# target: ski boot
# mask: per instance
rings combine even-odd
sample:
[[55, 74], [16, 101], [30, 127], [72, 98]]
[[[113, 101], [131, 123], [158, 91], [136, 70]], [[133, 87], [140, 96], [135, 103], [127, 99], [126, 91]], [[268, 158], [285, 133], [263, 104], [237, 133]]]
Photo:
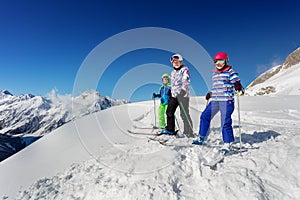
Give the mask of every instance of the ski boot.
[[205, 140], [205, 137], [202, 136], [201, 135], [199, 140], [193, 140], [192, 144], [199, 145], [203, 145]]
[[231, 143], [224, 143], [221, 149], [220, 150], [221, 153], [224, 154], [228, 153], [230, 150]]
[[165, 129], [161, 131], [161, 134], [170, 135], [176, 135], [176, 132], [173, 132], [166, 129]]

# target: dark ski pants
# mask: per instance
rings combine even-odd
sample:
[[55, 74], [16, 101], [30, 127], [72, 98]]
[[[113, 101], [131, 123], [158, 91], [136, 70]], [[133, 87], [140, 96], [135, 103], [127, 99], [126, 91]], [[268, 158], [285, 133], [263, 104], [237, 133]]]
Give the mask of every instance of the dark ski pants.
[[167, 119], [167, 123], [166, 130], [173, 132], [175, 132], [175, 112], [178, 106], [180, 107], [180, 115], [183, 121], [184, 125], [184, 131], [183, 133], [188, 136], [192, 136], [193, 134], [193, 130], [192, 128], [193, 126], [189, 112], [189, 98], [187, 97], [180, 99], [180, 102], [177, 98], [171, 97], [170, 97], [168, 101], [168, 107], [166, 111]]
[[212, 118], [216, 115], [219, 110], [221, 114], [221, 123], [223, 142], [226, 143], [233, 142], [234, 140], [233, 130], [232, 125], [232, 120], [231, 116], [234, 110], [234, 102], [232, 101], [211, 101], [205, 109], [201, 115], [200, 120], [199, 136], [206, 137], [209, 129]]

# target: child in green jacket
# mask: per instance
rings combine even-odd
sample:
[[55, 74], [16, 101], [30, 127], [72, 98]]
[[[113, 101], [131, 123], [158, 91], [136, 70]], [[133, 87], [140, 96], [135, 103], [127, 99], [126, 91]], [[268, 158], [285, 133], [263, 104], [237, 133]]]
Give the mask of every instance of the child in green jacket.
[[159, 97], [160, 99], [160, 104], [158, 110], [158, 114], [159, 126], [163, 128], [166, 126], [165, 118], [165, 114], [167, 109], [168, 104], [168, 100], [171, 94], [171, 90], [170, 75], [168, 74], [163, 74], [162, 77], [162, 81], [163, 83], [161, 87], [160, 88], [158, 93], [153, 93], [153, 99]]

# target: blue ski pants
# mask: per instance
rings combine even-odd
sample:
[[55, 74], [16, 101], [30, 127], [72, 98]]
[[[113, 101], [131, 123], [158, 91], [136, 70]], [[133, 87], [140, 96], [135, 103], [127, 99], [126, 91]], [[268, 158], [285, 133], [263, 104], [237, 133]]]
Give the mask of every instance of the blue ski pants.
[[211, 101], [205, 109], [201, 115], [200, 119], [200, 123], [199, 134], [202, 137], [206, 137], [210, 126], [210, 123], [213, 117], [220, 111], [221, 115], [221, 123], [223, 142], [226, 143], [233, 142], [234, 140], [233, 130], [232, 125], [232, 120], [231, 116], [234, 110], [234, 101]]

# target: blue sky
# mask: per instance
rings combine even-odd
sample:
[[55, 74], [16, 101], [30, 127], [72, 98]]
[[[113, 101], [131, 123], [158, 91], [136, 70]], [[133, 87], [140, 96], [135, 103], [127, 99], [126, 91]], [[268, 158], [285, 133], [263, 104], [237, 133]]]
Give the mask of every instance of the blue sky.
[[[148, 1], [107, 1], [54, 1], [32, 1], [0, 0], [0, 62], [1, 70], [0, 89], [6, 89], [16, 95], [27, 93], [38, 95], [46, 95], [55, 87], [60, 94], [68, 94], [72, 93], [74, 81], [79, 68], [86, 57], [97, 45], [114, 35], [127, 30], [143, 27], [159, 27], [171, 29], [182, 33], [194, 39], [212, 56], [219, 51], [226, 51], [230, 57], [230, 63], [238, 72], [245, 87], [261, 73], [273, 65], [282, 63], [287, 55], [300, 46], [299, 1], [217, 1], [160, 1], [156, 0]], [[111, 96], [114, 85], [122, 75], [135, 66], [153, 62], [170, 66], [169, 59], [171, 52], [149, 49], [145, 49], [121, 56], [107, 68], [105, 75], [100, 81], [97, 89], [101, 94]], [[149, 84], [138, 88], [129, 100], [135, 101], [150, 99], [153, 90], [158, 90], [158, 85]], [[194, 86], [196, 95], [205, 95], [208, 88], [197, 82], [200, 77], [194, 76]], [[160, 77], [154, 77], [156, 81], [160, 81]]]

